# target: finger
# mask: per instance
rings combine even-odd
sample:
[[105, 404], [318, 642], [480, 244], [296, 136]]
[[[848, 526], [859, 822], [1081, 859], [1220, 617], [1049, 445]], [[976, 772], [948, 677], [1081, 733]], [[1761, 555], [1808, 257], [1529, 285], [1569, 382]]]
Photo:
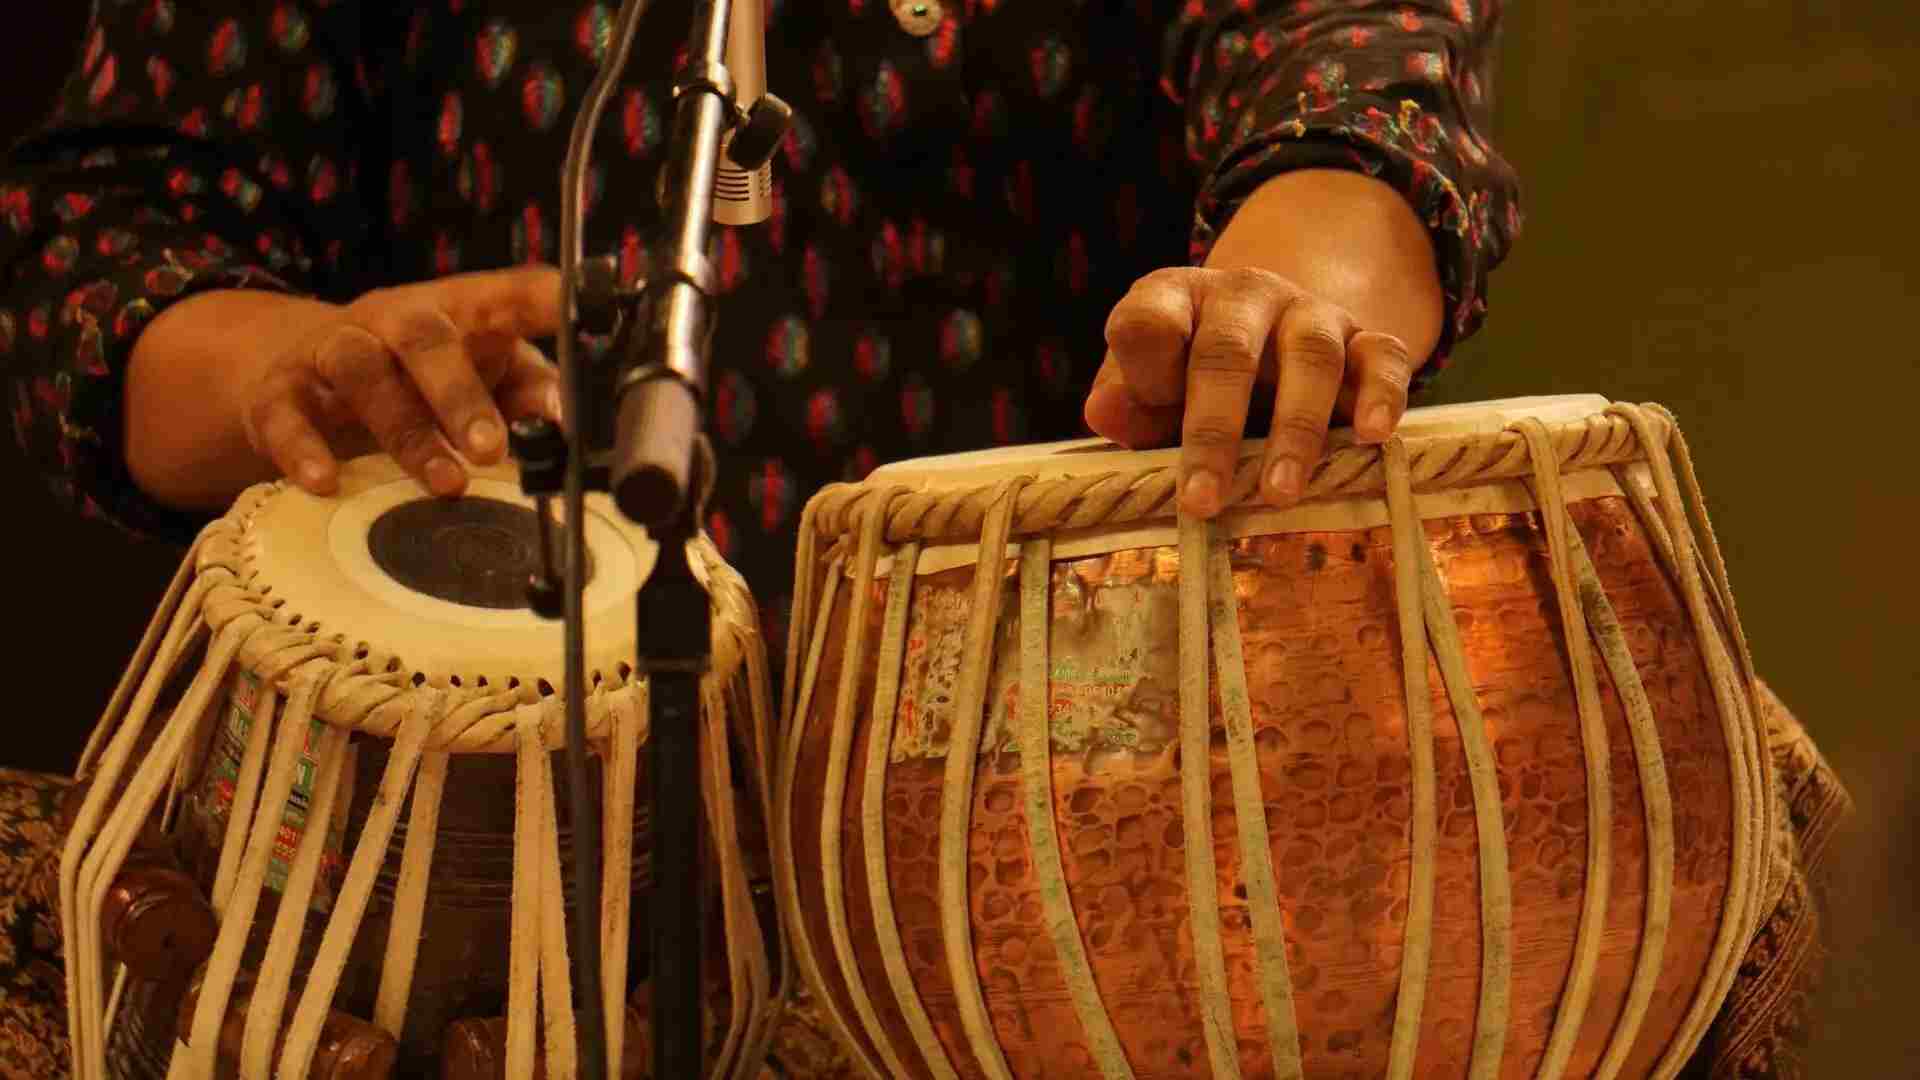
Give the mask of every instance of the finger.
[[1333, 417], [1335, 421], [1350, 424], [1356, 414], [1357, 395], [1354, 380], [1350, 377], [1343, 381], [1342, 389], [1337, 397]]
[[465, 471], [456, 460], [430, 407], [388, 351], [383, 342], [361, 327], [345, 324], [330, 331], [315, 347], [313, 365], [320, 378], [351, 405], [356, 416], [384, 451], [431, 492], [445, 496], [457, 495], [465, 489]]
[[1294, 289], [1277, 275], [1252, 269], [1222, 272], [1208, 280], [1188, 354], [1181, 454], [1181, 508], [1191, 515], [1210, 518], [1222, 510], [1227, 488], [1236, 469], [1253, 389], [1271, 340], [1275, 321]]
[[1353, 401], [1349, 406], [1357, 439], [1361, 443], [1381, 443], [1392, 435], [1407, 407], [1408, 391], [1413, 369], [1407, 348], [1398, 338], [1384, 333], [1363, 331], [1353, 335], [1347, 344], [1346, 386], [1351, 389]]
[[428, 291], [434, 303], [468, 334], [493, 334], [516, 338], [538, 338], [557, 334], [561, 320], [561, 279], [558, 269], [548, 265], [527, 265], [513, 268], [457, 275], [408, 287]]
[[310, 388], [314, 406], [313, 417], [330, 432], [347, 425], [357, 424], [357, 418], [350, 403], [331, 388], [317, 382]]
[[313, 495], [331, 495], [338, 487], [338, 462], [310, 413], [315, 399], [298, 371], [289, 369], [269, 374], [242, 415], [243, 429], [253, 450], [273, 463], [279, 472]]
[[305, 414], [318, 425], [336, 460], [343, 462], [380, 452], [379, 444], [364, 427], [351, 405], [345, 398], [309, 374]]
[[1307, 479], [1323, 452], [1327, 428], [1345, 377], [1349, 337], [1353, 334], [1350, 316], [1335, 306], [1303, 297], [1288, 307], [1275, 333], [1278, 373], [1274, 415], [1262, 469], [1262, 491], [1272, 505], [1289, 505], [1304, 493]]
[[383, 342], [431, 409], [442, 431], [474, 461], [489, 464], [498, 461], [505, 448], [505, 424], [455, 321], [443, 310], [415, 297], [396, 295], [390, 302], [356, 314], [356, 323]]
[[1105, 330], [1109, 354], [1130, 391], [1132, 400], [1146, 407], [1174, 406], [1183, 400], [1187, 386], [1185, 370], [1188, 343], [1193, 332], [1203, 271], [1197, 268], [1168, 268], [1143, 276], [1111, 311]]
[[1094, 433], [1130, 449], [1141, 449], [1168, 444], [1180, 431], [1181, 410], [1178, 404], [1167, 406], [1148, 406], [1134, 397], [1113, 355], [1109, 352], [1096, 376], [1083, 408], [1083, 419]]
[[531, 343], [521, 340], [512, 351], [514, 358], [495, 389], [496, 401], [510, 422], [526, 419], [543, 418], [560, 425], [564, 420], [558, 369]]
[[511, 335], [484, 332], [467, 335], [465, 339], [466, 348], [480, 381], [496, 399], [499, 386], [518, 360], [518, 349], [526, 340]]

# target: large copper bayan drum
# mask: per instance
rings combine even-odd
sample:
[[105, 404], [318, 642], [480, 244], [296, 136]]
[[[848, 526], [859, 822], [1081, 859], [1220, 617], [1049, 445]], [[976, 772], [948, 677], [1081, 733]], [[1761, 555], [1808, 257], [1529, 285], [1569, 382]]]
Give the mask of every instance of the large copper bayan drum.
[[[562, 627], [527, 610], [524, 588], [539, 556], [538, 517], [508, 468], [477, 470], [466, 498], [436, 501], [385, 457], [351, 462], [337, 497], [319, 499], [282, 484], [256, 487], [200, 536], [93, 738], [80, 769], [87, 784], [64, 847], [60, 888], [75, 1077], [338, 1077], [572, 1074], [576, 1010], [605, 1008], [617, 1077], [651, 1064], [627, 1020], [644, 999], [644, 932], [633, 893], [648, 880], [644, 843], [646, 680], [632, 672], [634, 594], [652, 564], [652, 543], [597, 496], [587, 503], [586, 663], [596, 805], [604, 807], [603, 994], [574, 1001], [565, 921], [572, 910], [569, 791], [564, 767]], [[690, 555], [714, 602], [713, 667], [704, 680], [701, 749], [707, 802], [711, 1047], [714, 1076], [743, 1074], [766, 1042], [773, 962], [753, 893], [763, 876], [771, 736], [764, 650], [745, 585], [703, 539]], [[139, 837], [169, 846], [218, 915], [212, 947], [157, 975], [151, 961], [134, 977], [103, 944], [127, 937], [122, 867]], [[149, 915], [138, 940], [173, 944]]]
[[1177, 518], [1175, 452], [1131, 453], [1085, 442], [905, 462], [817, 495], [805, 514], [774, 840], [797, 961], [868, 1070], [898, 1077], [1674, 1076], [1725, 996], [1768, 886], [1769, 784], [1752, 669], [1679, 435], [1665, 411], [1573, 396], [1413, 411], [1387, 446], [1361, 446], [1337, 432], [1300, 505], [1276, 511], [1253, 499], [1259, 447], [1246, 448], [1228, 512], [1211, 523]]

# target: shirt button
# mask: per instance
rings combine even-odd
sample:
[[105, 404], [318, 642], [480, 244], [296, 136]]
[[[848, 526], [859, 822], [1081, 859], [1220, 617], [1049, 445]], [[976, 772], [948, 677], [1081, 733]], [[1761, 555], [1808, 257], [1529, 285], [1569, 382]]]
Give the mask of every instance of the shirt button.
[[940, 0], [890, 0], [892, 12], [900, 26], [909, 33], [917, 37], [928, 37], [937, 30], [944, 18], [944, 9]]

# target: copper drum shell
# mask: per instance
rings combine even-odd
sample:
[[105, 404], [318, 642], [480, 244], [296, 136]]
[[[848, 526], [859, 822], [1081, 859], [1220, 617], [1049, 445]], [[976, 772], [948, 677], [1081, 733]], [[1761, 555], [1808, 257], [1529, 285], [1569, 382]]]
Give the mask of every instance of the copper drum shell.
[[[380, 992], [405, 992], [395, 1074], [434, 1077], [450, 1025], [505, 1014], [515, 952], [547, 981], [578, 958], [558, 959], [556, 905], [574, 924], [572, 797], [555, 686], [566, 682], [561, 630], [529, 609], [524, 589], [543, 545], [540, 513], [509, 464], [475, 469], [465, 498], [433, 500], [385, 456], [345, 462], [338, 495], [319, 499], [282, 482], [253, 487], [200, 536], [122, 684], [142, 689], [111, 708], [87, 757], [111, 798], [67, 843], [98, 865], [136, 802], [169, 822], [162, 843], [209, 896], [224, 859], [231, 877], [221, 916], [238, 949], [216, 950], [217, 965], [112, 986], [113, 973], [88, 934], [76, 938], [75, 1049], [84, 1062], [104, 1051], [108, 1074], [156, 1079], [167, 1074], [188, 982], [198, 974], [222, 1015], [198, 1017], [202, 1030], [249, 1010], [257, 1052], [272, 1004], [300, 1002], [311, 978], [338, 1017], [373, 1024]], [[718, 1022], [713, 1051], [735, 1054], [764, 1033], [775, 925], [748, 931], [756, 881], [767, 876], [764, 747], [769, 731], [758, 616], [744, 583], [703, 536], [687, 552], [713, 603], [713, 665], [701, 692], [701, 749], [705, 988]], [[586, 600], [590, 812], [609, 815], [633, 777], [631, 820], [612, 823], [604, 840], [631, 838], [631, 869], [606, 865], [607, 909], [626, 905], [625, 924], [607, 935], [600, 960], [626, 995], [646, 981], [650, 881], [645, 689], [632, 669], [633, 594], [650, 570], [653, 541], [596, 495], [578, 523], [589, 548]], [[228, 998], [233, 964], [260, 977], [258, 1004]], [[437, 790], [431, 851], [412, 832], [419, 801]], [[421, 928], [395, 945], [390, 969], [389, 935], [415, 917]], [[523, 980], [546, 1015], [559, 996]], [[231, 820], [242, 800], [255, 805], [251, 822]], [[576, 1016], [599, 1001], [598, 992], [571, 1003]], [[626, 858], [623, 843], [607, 843], [604, 859]], [[342, 945], [317, 956], [329, 929]], [[278, 927], [283, 902], [303, 909]], [[277, 806], [254, 802], [291, 787]]]
[[[449, 762], [406, 1025], [401, 1035], [395, 1077], [439, 1077], [447, 1030], [457, 1022], [499, 1016], [506, 1008], [513, 873], [513, 799], [516, 759], [510, 755], [458, 755]], [[357, 734], [341, 795], [351, 794], [322, 855], [321, 881], [308, 914], [294, 973], [296, 992], [314, 958], [337, 890], [388, 761], [386, 740]], [[173, 1022], [186, 987], [184, 972], [178, 979], [129, 981], [124, 1023], [114, 1029], [110, 1068], [117, 1077], [162, 1080], [177, 1032]], [[358, 1019], [373, 1016], [408, 822], [404, 813], [396, 827], [334, 1000], [336, 1011]], [[186, 802], [171, 843], [202, 890], [211, 890], [232, 794], [223, 777], [239, 763], [216, 737], [207, 763]], [[644, 900], [651, 883], [646, 830], [648, 788], [643, 744], [636, 784], [628, 972], [644, 988], [647, 930]], [[718, 890], [708, 889], [707, 998], [723, 1032], [730, 1002]], [[574, 918], [568, 791], [563, 753], [551, 755], [567, 918]], [[757, 794], [742, 784], [736, 791], [736, 811], [754, 867], [764, 867], [765, 833]], [[249, 970], [261, 964], [280, 903], [272, 882], [262, 893], [242, 961]], [[595, 806], [602, 805], [600, 757], [591, 757]], [[298, 843], [299, 831], [291, 827], [282, 834], [287, 853]], [[771, 931], [771, 912], [762, 912], [762, 925]]]
[[[1229, 547], [1266, 822], [1307, 1077], [1385, 1076], [1405, 945], [1410, 873], [1411, 768], [1391, 529], [1381, 527], [1243, 537]], [[1070, 901], [1098, 993], [1137, 1077], [1210, 1077], [1183, 848], [1210, 839], [1215, 852], [1232, 1023], [1243, 1076], [1273, 1076], [1216, 678], [1212, 682], [1212, 819], [1205, 839], [1183, 821], [1179, 743], [1179, 551], [1170, 545], [1058, 560], [1051, 565], [1049, 706], [1054, 818]], [[1540, 1063], [1570, 969], [1587, 877], [1587, 785], [1581, 728], [1540, 516], [1530, 511], [1427, 519], [1423, 533], [1446, 585], [1496, 762], [1513, 900], [1511, 1006], [1501, 1076], [1530, 1077]], [[1674, 803], [1675, 870], [1671, 920], [1656, 988], [1621, 1075], [1645, 1075], [1672, 1042], [1706, 974], [1729, 888], [1735, 800], [1720, 716], [1689, 612], [1630, 503], [1615, 494], [1569, 505], [1651, 699]], [[971, 947], [994, 1036], [1015, 1076], [1100, 1076], [1044, 918], [1014, 732], [1019, 694], [1017, 559], [1009, 559], [966, 843]], [[971, 564], [923, 575], [913, 586], [879, 835], [906, 966], [947, 1057], [963, 1077], [986, 1076], [968, 1042], [942, 940], [938, 869], [946, 745], [975, 571]], [[820, 585], [839, 589], [801, 730], [789, 815], [795, 865], [819, 868], [825, 784], [840, 684], [857, 679], [851, 757], [840, 818], [842, 864], [800, 873], [792, 929], [808, 939], [832, 1004], [872, 1060], [880, 1060], [847, 992], [850, 978], [871, 998], [884, 1036], [918, 1075], [928, 1075], [885, 970], [870, 897], [862, 824], [867, 742], [889, 581], [883, 573], [871, 586], [864, 667], [845, 671], [848, 579]], [[1472, 1053], [1483, 956], [1478, 840], [1467, 765], [1444, 679], [1429, 661], [1437, 782], [1437, 863], [1429, 971], [1414, 1076], [1465, 1076]], [[1596, 658], [1612, 775], [1611, 884], [1592, 995], [1564, 1075], [1589, 1075], [1623, 1011], [1642, 936], [1648, 876], [1647, 824], [1630, 732], [1618, 692]], [[841, 970], [829, 925], [822, 878], [842, 880], [857, 974]]]

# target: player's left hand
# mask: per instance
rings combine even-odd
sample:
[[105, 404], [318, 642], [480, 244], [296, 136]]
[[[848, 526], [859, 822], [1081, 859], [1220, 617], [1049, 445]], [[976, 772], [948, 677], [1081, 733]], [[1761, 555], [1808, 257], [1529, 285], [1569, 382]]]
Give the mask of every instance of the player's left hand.
[[1106, 329], [1108, 352], [1084, 405], [1085, 420], [1095, 433], [1134, 449], [1180, 442], [1180, 507], [1188, 514], [1208, 519], [1222, 510], [1255, 394], [1272, 395], [1272, 423], [1261, 468], [1260, 493], [1274, 506], [1297, 501], [1322, 454], [1329, 425], [1336, 420], [1352, 422], [1359, 442], [1378, 443], [1391, 436], [1404, 412], [1414, 365], [1401, 339], [1360, 326], [1345, 309], [1317, 297], [1284, 276], [1263, 269], [1180, 267], [1159, 270], [1142, 277], [1112, 311]]

